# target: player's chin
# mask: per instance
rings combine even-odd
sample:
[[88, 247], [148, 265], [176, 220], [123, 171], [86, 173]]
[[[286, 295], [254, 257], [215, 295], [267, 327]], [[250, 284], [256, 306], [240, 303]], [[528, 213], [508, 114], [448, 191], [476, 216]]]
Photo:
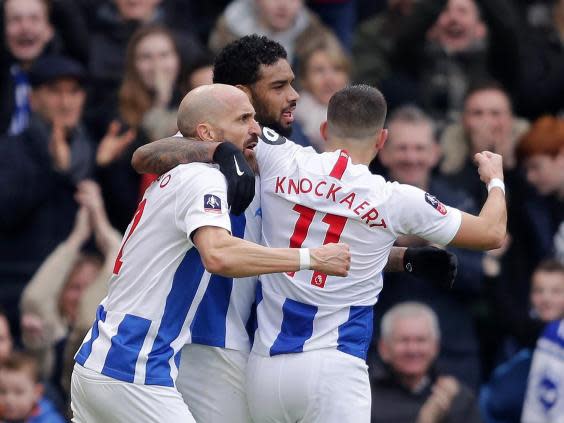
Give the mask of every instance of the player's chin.
[[251, 148], [245, 148], [243, 152], [244, 155], [247, 160], [256, 160], [256, 156], [254, 150]]
[[258, 164], [256, 158], [255, 152], [251, 149], [245, 149], [243, 153], [247, 162], [255, 174], [258, 174]]

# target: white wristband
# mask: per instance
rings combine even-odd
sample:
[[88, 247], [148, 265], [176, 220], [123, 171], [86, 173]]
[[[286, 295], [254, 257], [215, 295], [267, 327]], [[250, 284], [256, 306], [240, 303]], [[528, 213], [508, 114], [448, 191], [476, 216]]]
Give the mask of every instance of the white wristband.
[[495, 187], [499, 187], [503, 192], [505, 196], [505, 186], [504, 182], [501, 179], [497, 178], [493, 178], [489, 183], [487, 186], [488, 193]]
[[299, 251], [299, 262], [300, 270], [309, 270], [311, 265], [310, 252], [308, 248], [300, 248]]

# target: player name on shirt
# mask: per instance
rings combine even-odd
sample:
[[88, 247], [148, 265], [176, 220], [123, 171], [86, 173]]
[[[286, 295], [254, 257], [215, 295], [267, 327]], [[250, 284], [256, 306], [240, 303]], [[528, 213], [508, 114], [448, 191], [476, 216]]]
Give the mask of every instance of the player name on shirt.
[[309, 195], [327, 199], [348, 209], [353, 211], [356, 215], [360, 216], [362, 221], [370, 227], [378, 227], [387, 228], [386, 222], [380, 218], [378, 210], [367, 201], [361, 198], [357, 200], [357, 193], [353, 191], [349, 192], [345, 191], [341, 185], [334, 182], [329, 184], [326, 180], [313, 181], [308, 178], [303, 178], [295, 179], [287, 176], [281, 177], [276, 177], [274, 192], [276, 194], [286, 194]]

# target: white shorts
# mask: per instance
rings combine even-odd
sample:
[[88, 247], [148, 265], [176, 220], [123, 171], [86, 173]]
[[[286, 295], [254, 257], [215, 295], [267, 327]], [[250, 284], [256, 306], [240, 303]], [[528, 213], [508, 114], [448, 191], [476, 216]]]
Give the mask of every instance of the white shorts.
[[337, 423], [370, 423], [371, 395], [367, 367], [363, 360], [333, 349], [325, 349], [292, 354], [283, 354], [267, 358], [251, 352], [247, 368], [247, 391], [249, 407], [252, 419], [256, 423], [278, 422]]
[[75, 364], [72, 375], [71, 388], [71, 406], [73, 414], [72, 422], [79, 423], [154, 423], [171, 422], [196, 423], [193, 417], [176, 388], [153, 385], [143, 385], [125, 382], [110, 378], [99, 373]]
[[245, 352], [195, 344], [188, 344], [182, 348], [179, 372], [176, 383], [179, 390], [197, 422], [202, 423], [247, 423], [251, 422], [248, 409], [245, 387], [245, 372], [249, 354]]

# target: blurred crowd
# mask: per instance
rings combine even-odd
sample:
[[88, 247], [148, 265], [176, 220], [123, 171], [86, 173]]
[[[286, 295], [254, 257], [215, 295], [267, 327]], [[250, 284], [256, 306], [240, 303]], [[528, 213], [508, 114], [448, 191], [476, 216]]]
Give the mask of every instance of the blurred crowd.
[[[137, 175], [129, 163], [136, 147], [176, 133], [176, 111], [182, 97], [195, 86], [211, 83], [214, 55], [233, 39], [252, 33], [263, 34], [285, 46], [296, 77], [294, 84], [299, 94], [291, 139], [322, 152], [325, 147], [319, 132], [331, 95], [352, 82], [378, 86], [389, 102], [389, 141], [370, 169], [394, 181], [414, 185], [467, 212], [478, 213], [487, 193], [471, 160], [476, 152], [488, 150], [503, 154], [509, 218], [507, 239], [503, 248], [485, 253], [457, 250], [460, 271], [451, 291], [407, 274], [387, 274], [375, 312], [374, 337], [368, 360], [373, 396], [373, 422], [516, 422], [531, 412], [527, 383], [531, 367], [540, 368], [539, 393], [547, 414], [560, 408], [564, 399], [564, 331], [552, 327], [564, 318], [564, 0], [210, 0], [2, 0], [0, 11], [0, 312], [0, 421], [65, 422], [72, 357], [93, 320], [95, 307], [103, 297], [124, 232], [145, 189], [158, 175]], [[561, 361], [546, 372], [534, 348], [555, 338]], [[422, 239], [404, 238], [400, 246], [423, 245]]]

